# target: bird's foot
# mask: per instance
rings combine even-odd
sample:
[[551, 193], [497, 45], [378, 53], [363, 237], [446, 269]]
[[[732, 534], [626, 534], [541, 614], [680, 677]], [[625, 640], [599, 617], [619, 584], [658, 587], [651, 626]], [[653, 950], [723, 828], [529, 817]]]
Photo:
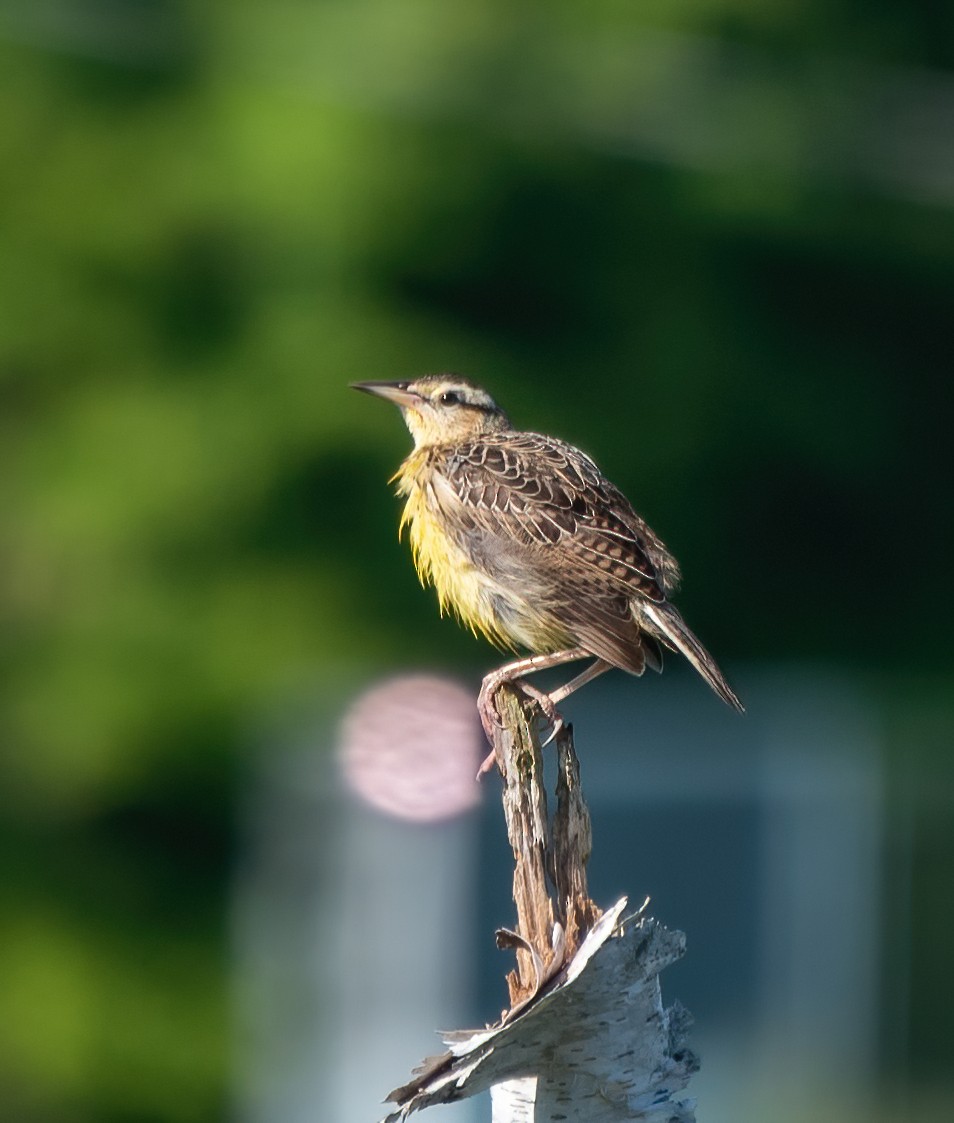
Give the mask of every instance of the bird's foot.
[[[507, 680], [492, 672], [484, 678], [478, 695], [477, 706], [482, 726], [489, 742], [493, 745], [496, 730], [504, 727], [496, 706], [496, 696], [500, 688]], [[483, 765], [481, 771], [485, 771]]]
[[[550, 732], [540, 747], [547, 747], [565, 726], [565, 721], [549, 695], [527, 682], [492, 673], [484, 678], [478, 697], [478, 711], [483, 729], [491, 746], [495, 743], [496, 731], [505, 727], [496, 706], [496, 696], [502, 686], [507, 683], [512, 683], [537, 705], [544, 719], [550, 727]], [[477, 774], [478, 781], [493, 768], [495, 763], [495, 753], [493, 749], [482, 762]]]
[[545, 747], [551, 743], [565, 726], [564, 718], [557, 708], [549, 694], [522, 680], [518, 686], [530, 699], [536, 703], [540, 710], [544, 719], [550, 727], [550, 731], [546, 738], [541, 743], [541, 748]]

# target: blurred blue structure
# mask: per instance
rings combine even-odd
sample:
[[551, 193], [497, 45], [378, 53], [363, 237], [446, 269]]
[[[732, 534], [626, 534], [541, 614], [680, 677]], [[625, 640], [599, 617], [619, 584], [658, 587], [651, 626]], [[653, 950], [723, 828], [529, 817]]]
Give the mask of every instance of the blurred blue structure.
[[[879, 1071], [879, 1023], [891, 998], [880, 993], [883, 777], [878, 742], [867, 701], [846, 682], [809, 673], [740, 679], [749, 712], [743, 719], [723, 711], [688, 675], [670, 674], [639, 685], [623, 678], [590, 687], [565, 708], [575, 722], [583, 785], [593, 815], [594, 851], [590, 866], [590, 895], [607, 905], [626, 892], [634, 902], [648, 892], [654, 915], [689, 935], [689, 955], [663, 978], [664, 996], [684, 1003], [698, 1019], [693, 1042], [704, 1062], [690, 1089], [708, 1119], [802, 1118], [835, 1100], [849, 1115], [863, 1112]], [[492, 779], [481, 814], [425, 827], [386, 818], [347, 797], [319, 753], [268, 746], [254, 796], [245, 872], [236, 889], [240, 1054], [238, 1095], [242, 1123], [313, 1120], [316, 1112], [344, 1123], [375, 1118], [376, 1103], [427, 1053], [440, 1051], [434, 1030], [492, 1022], [505, 1004], [507, 959], [493, 949], [493, 929], [512, 922], [511, 860]], [[448, 1119], [489, 1118], [489, 1105], [466, 1104]], [[330, 736], [320, 729], [303, 732], [305, 746]]]

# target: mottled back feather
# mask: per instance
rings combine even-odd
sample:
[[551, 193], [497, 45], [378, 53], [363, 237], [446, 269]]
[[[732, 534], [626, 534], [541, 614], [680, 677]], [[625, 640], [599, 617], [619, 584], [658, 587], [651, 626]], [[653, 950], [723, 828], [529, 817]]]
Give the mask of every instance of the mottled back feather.
[[463, 536], [475, 526], [520, 544], [550, 547], [533, 555], [533, 564], [562, 571], [580, 566], [591, 574], [592, 588], [611, 596], [642, 596], [661, 602], [678, 586], [679, 570], [674, 558], [620, 492], [602, 476], [595, 464], [583, 453], [562, 441], [538, 434], [506, 432], [448, 448], [436, 447], [430, 450], [430, 465], [450, 484], [461, 506], [448, 504], [443, 512], [453, 525], [461, 515]]
[[425, 474], [446, 530], [462, 552], [495, 579], [533, 589], [535, 611], [557, 622], [561, 631], [608, 662], [639, 675], [646, 665], [661, 668], [660, 647], [641, 633], [632, 606], [635, 597], [662, 604], [679, 583], [679, 568], [661, 541], [585, 454], [557, 439], [538, 434], [508, 431], [453, 446], [428, 448]]

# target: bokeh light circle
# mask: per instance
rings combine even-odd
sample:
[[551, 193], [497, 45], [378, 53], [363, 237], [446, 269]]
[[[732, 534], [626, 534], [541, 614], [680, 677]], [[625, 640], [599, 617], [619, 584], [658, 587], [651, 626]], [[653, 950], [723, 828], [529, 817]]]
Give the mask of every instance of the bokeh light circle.
[[481, 758], [482, 736], [476, 714], [476, 697], [455, 681], [433, 675], [417, 674], [390, 678], [367, 689], [351, 704], [342, 721], [338, 756], [347, 787], [362, 800], [381, 812], [407, 820], [431, 822], [452, 818], [473, 808], [479, 801], [480, 787], [474, 776]]

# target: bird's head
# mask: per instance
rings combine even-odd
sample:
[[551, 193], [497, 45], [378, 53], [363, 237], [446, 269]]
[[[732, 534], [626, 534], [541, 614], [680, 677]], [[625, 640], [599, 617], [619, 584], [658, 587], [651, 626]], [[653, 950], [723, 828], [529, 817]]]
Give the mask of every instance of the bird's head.
[[509, 419], [484, 390], [456, 374], [425, 375], [412, 381], [352, 383], [353, 388], [387, 399], [398, 406], [417, 447], [459, 443], [486, 433], [510, 429]]

